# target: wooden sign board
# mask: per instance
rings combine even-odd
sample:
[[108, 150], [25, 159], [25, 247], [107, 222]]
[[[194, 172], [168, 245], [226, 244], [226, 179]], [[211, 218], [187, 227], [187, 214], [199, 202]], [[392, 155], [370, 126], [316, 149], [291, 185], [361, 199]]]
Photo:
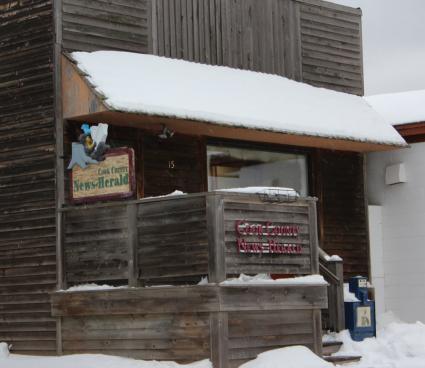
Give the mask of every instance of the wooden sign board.
[[136, 186], [134, 164], [134, 151], [129, 148], [110, 149], [105, 156], [105, 160], [95, 164], [90, 164], [84, 170], [77, 165], [74, 166], [71, 172], [70, 196], [73, 203], [84, 203], [104, 200], [121, 199], [128, 198], [134, 196]]

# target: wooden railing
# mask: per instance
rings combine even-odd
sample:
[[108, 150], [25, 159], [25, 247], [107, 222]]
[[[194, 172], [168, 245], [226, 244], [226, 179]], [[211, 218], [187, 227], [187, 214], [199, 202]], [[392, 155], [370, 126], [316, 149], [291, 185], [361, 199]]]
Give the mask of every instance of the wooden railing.
[[[62, 209], [63, 237], [62, 250], [63, 254], [62, 271], [63, 286], [91, 282], [138, 286], [157, 284], [196, 284], [206, 275], [210, 282], [220, 282], [232, 275], [262, 273], [296, 275], [318, 274], [319, 270], [316, 223], [316, 201], [310, 197], [289, 203], [266, 203], [258, 195], [221, 192], [213, 192], [180, 196], [67, 207]], [[266, 250], [260, 251], [255, 247], [265, 243]]]
[[343, 263], [341, 259], [333, 259], [326, 254], [320, 247], [319, 249], [319, 265], [320, 273], [328, 283], [328, 309], [323, 311], [322, 316], [322, 325], [324, 330], [327, 330], [339, 332], [345, 329], [344, 298]]

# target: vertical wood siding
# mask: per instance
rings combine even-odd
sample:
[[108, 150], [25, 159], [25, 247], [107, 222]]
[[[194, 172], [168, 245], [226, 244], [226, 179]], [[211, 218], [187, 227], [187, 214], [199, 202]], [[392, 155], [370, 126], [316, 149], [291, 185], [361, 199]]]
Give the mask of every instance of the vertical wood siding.
[[292, 62], [299, 46], [299, 35], [296, 31], [298, 25], [291, 20], [295, 18], [296, 6], [291, 2], [284, 0], [279, 1], [273, 0], [181, 0], [173, 2], [166, 0], [153, 0], [157, 28], [155, 32], [156, 36], [153, 48], [158, 55], [216, 65], [223, 65], [238, 68], [284, 75], [291, 75], [296, 79], [300, 79], [300, 72], [297, 64]]
[[28, 0], [24, 1], [3, 1], [0, 5], [0, 340], [13, 345], [12, 351], [22, 353], [54, 353], [56, 348], [55, 341], [55, 320], [51, 317], [49, 292], [54, 290], [56, 282], [55, 229], [55, 178], [53, 90], [53, 21], [51, 0]]
[[144, 197], [163, 195], [178, 190], [188, 193], [196, 193], [201, 192], [205, 189], [204, 176], [204, 165], [206, 165], [202, 142], [198, 137], [182, 136], [176, 135], [168, 139], [161, 139], [154, 135], [145, 134], [141, 148], [143, 160], [143, 179]]
[[103, 50], [120, 50], [144, 53], [148, 52], [148, 45], [150, 13], [149, 12], [150, 8], [147, 0], [63, 0], [63, 47], [68, 50], [88, 51]]
[[369, 246], [364, 187], [363, 158], [362, 154], [326, 151], [322, 151], [319, 155], [320, 164], [318, 169], [321, 173], [321, 209], [322, 241], [321, 245], [328, 254], [336, 254], [342, 256], [344, 263], [344, 274], [345, 278], [357, 275], [367, 276], [369, 271], [369, 257], [368, 250]]

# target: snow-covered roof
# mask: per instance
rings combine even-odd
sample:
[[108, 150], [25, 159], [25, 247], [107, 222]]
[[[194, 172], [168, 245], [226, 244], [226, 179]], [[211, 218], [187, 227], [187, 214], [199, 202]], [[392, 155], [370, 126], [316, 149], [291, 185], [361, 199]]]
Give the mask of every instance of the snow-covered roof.
[[412, 123], [425, 122], [425, 90], [417, 90], [415, 91], [411, 91], [387, 94], [369, 96], [365, 97], [368, 103], [389, 122], [394, 125], [398, 125]]
[[99, 51], [94, 53], [76, 52], [72, 54], [80, 70], [87, 74], [86, 78], [105, 99], [104, 102], [109, 110], [178, 118], [197, 121], [298, 135], [303, 135], [400, 146], [406, 144], [401, 136], [376, 112], [361, 97], [316, 87], [301, 83], [279, 76], [218, 66], [213, 66], [155, 56], [123, 52]]

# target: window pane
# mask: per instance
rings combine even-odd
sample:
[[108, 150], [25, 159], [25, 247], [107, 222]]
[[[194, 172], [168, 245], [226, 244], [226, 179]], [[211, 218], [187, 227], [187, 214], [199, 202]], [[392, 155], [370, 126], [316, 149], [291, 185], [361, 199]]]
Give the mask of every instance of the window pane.
[[307, 160], [305, 155], [290, 153], [285, 153], [252, 149], [211, 145], [207, 147], [208, 169], [208, 186], [209, 190], [254, 186], [290, 187], [294, 189], [303, 196], [308, 195], [307, 176]]

